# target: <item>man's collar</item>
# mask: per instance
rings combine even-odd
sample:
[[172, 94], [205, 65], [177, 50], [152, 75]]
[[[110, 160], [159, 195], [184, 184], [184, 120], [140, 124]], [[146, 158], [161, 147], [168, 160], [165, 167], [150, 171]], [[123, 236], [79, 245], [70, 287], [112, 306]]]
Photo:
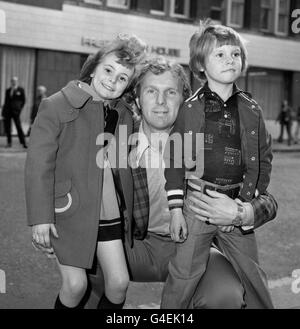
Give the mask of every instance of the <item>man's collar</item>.
[[[144, 129], [143, 124], [145, 124], [145, 120], [142, 120], [140, 124], [138, 133], [137, 142], [138, 144], [136, 150], [136, 164], [139, 165], [142, 157], [145, 152], [148, 148], [152, 146], [152, 149], [156, 149], [158, 151], [160, 146], [160, 142], [164, 142], [163, 143], [162, 147], [164, 150], [165, 144], [169, 136], [169, 132], [165, 131], [160, 133], [159, 132], [151, 134], [152, 135], [148, 137], [147, 136]], [[150, 145], [152, 141], [153, 145]]]
[[143, 123], [144, 121], [142, 120], [139, 127], [138, 135], [137, 140], [136, 157], [136, 163], [139, 167], [141, 159], [145, 151], [149, 148], [150, 144], [148, 139], [145, 133], [144, 134]]

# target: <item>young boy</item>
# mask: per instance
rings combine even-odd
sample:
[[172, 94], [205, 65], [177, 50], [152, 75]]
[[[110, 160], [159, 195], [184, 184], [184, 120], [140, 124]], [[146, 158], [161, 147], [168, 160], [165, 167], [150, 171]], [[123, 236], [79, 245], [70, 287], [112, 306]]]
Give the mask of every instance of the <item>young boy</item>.
[[[184, 243], [177, 243], [176, 254], [169, 264], [169, 276], [163, 291], [161, 308], [189, 308], [192, 304], [193, 293], [206, 268], [210, 247], [213, 241], [218, 243], [236, 270], [245, 288], [245, 303], [249, 299], [255, 302], [246, 306], [250, 308], [274, 308], [268, 291], [266, 277], [258, 264], [257, 247], [253, 228], [245, 230], [243, 220], [245, 213], [250, 209], [244, 206], [256, 195], [265, 192], [270, 179], [272, 154], [270, 136], [266, 130], [261, 109], [251, 97], [237, 88], [235, 82], [246, 67], [246, 50], [242, 40], [238, 33], [229, 27], [218, 25], [210, 25], [205, 22], [201, 24], [201, 30], [193, 35], [190, 41], [190, 68], [197, 78], [208, 80], [205, 85], [186, 101], [178, 116], [172, 133], [179, 133], [183, 139], [189, 137], [192, 143], [183, 143], [185, 148], [182, 152], [185, 156], [183, 165], [179, 168], [174, 153], [170, 153], [170, 166], [165, 168], [166, 188], [172, 217], [170, 227], [171, 235], [174, 241]], [[195, 204], [192, 201], [199, 192], [213, 196], [208, 190], [215, 190], [237, 200], [237, 209], [230, 226], [222, 227], [211, 224], [208, 217], [205, 222], [197, 219]], [[202, 147], [195, 143], [201, 133], [204, 138]], [[192, 148], [191, 156], [185, 157]], [[198, 200], [197, 207], [204, 201]]]

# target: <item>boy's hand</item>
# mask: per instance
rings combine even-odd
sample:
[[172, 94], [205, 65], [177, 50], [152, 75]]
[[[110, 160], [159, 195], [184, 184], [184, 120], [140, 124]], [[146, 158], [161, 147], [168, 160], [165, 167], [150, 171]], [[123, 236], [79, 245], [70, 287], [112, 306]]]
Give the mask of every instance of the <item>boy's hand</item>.
[[171, 210], [171, 215], [170, 232], [172, 240], [176, 242], [182, 242], [186, 240], [188, 231], [187, 229], [187, 225], [184, 217], [182, 213], [182, 209], [178, 208]]

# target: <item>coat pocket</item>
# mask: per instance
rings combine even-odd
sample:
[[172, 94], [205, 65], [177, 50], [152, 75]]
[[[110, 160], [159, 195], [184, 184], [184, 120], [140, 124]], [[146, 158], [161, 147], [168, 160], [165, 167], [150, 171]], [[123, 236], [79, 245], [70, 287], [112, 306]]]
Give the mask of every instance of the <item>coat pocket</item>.
[[66, 215], [70, 216], [78, 207], [79, 203], [79, 197], [76, 189], [73, 185], [71, 179], [66, 181], [56, 183], [55, 188], [55, 212], [56, 216], [59, 215]]

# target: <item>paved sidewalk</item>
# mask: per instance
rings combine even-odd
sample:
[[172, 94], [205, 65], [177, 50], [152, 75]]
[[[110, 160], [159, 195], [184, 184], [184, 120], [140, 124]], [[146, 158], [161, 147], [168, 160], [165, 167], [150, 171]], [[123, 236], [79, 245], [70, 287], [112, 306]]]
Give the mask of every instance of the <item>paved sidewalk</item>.
[[[130, 286], [127, 295], [126, 303], [125, 308], [134, 309], [158, 309], [160, 304], [160, 298], [163, 285], [162, 283], [130, 283]], [[269, 286], [273, 302], [276, 309], [300, 309], [300, 292], [294, 294], [291, 289], [293, 278], [283, 278], [285, 279], [275, 280], [276, 281], [270, 280], [269, 282]], [[300, 291], [300, 281], [298, 286]], [[141, 295], [141, 291], [143, 292]]]
[[[28, 229], [24, 230], [24, 223], [23, 192], [19, 195], [13, 194], [22, 189], [15, 187], [13, 192], [13, 186], [4, 186], [13, 196], [13, 203], [9, 195], [5, 201], [0, 198], [1, 205], [3, 206], [3, 216], [7, 213], [7, 219], [1, 230], [4, 229], [3, 235], [2, 248], [7, 248], [1, 258], [2, 260], [0, 268], [6, 270], [7, 274], [7, 291], [6, 295], [0, 294], [0, 308], [52, 308], [52, 304], [59, 287], [60, 279], [54, 262], [45, 259], [41, 254], [33, 252], [30, 243], [30, 234]], [[3, 168], [1, 174], [14, 175], [14, 179], [15, 185], [23, 185], [23, 175], [22, 170], [26, 156], [26, 152], [19, 143], [15, 136], [13, 140], [13, 147], [8, 149], [4, 148], [6, 141], [4, 137], [0, 137], [0, 169]], [[129, 289], [125, 307], [130, 309], [145, 308], [159, 308], [162, 283], [131, 283]], [[300, 308], [300, 281], [298, 287], [295, 283], [296, 278], [287, 277], [277, 280], [270, 280], [269, 285], [273, 300], [276, 308], [283, 309]], [[274, 152], [300, 152], [300, 144], [293, 145], [289, 147], [286, 143], [282, 144], [274, 143]], [[7, 162], [11, 166], [8, 168], [4, 167], [2, 159], [14, 159]], [[14, 234], [14, 241], [18, 241], [16, 245], [12, 242], [11, 235]], [[11, 182], [8, 176], [7, 182]], [[12, 214], [8, 217], [8, 212]], [[294, 288], [294, 293], [292, 290], [292, 285]]]

